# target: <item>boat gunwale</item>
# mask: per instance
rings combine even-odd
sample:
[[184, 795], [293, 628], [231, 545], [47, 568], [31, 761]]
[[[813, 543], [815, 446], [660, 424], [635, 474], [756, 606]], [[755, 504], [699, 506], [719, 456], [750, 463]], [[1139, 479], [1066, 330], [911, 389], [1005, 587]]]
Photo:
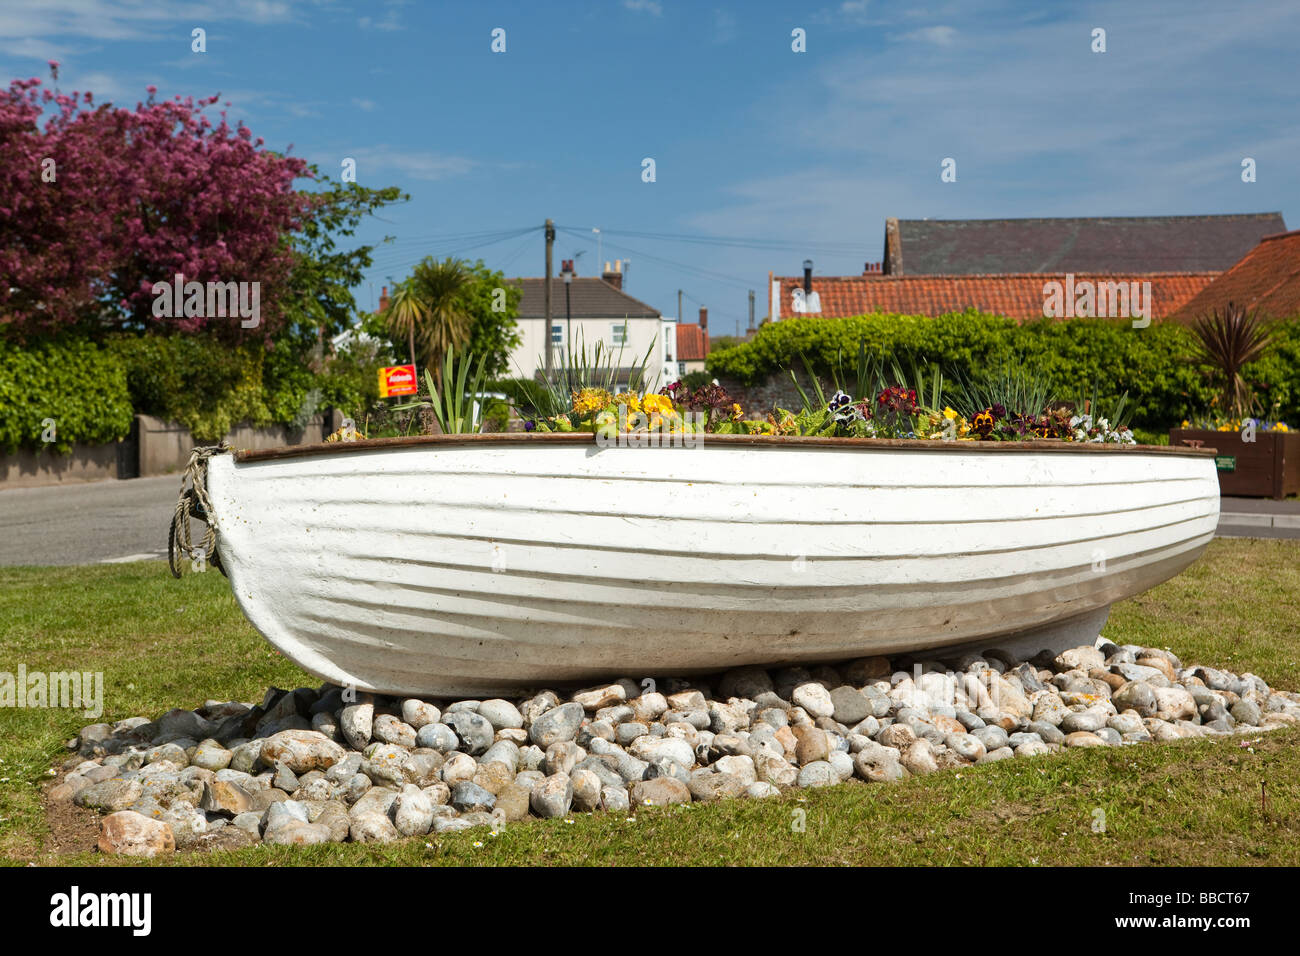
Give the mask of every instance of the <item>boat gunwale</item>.
[[[1006, 441], [960, 441], [842, 437], [715, 434], [692, 436], [698, 440], [694, 446], [668, 445], [643, 447], [701, 447], [705, 445], [730, 445], [740, 447], [771, 446], [857, 450], [940, 451], [950, 453], [1028, 453], [1157, 454], [1199, 458], [1216, 456], [1217, 448], [1158, 445], [1125, 445], [1110, 443], [1069, 442], [1058, 440]], [[507, 432], [407, 436], [318, 443], [253, 450], [237, 449], [232, 452], [236, 463], [264, 461], [342, 453], [430, 446], [437, 447], [541, 444], [586, 445], [596, 444], [596, 434], [586, 431], [563, 433], [529, 433]]]

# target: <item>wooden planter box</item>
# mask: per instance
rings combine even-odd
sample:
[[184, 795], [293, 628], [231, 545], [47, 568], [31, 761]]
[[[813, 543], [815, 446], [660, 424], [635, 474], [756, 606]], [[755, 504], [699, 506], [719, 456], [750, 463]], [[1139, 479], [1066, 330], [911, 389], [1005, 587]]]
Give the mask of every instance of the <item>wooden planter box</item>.
[[1170, 445], [1181, 445], [1199, 441], [1202, 447], [1215, 448], [1221, 494], [1225, 496], [1284, 498], [1289, 495], [1300, 494], [1300, 432], [1256, 432], [1254, 442], [1244, 442], [1241, 433], [1194, 429], [1175, 429], [1170, 431]]

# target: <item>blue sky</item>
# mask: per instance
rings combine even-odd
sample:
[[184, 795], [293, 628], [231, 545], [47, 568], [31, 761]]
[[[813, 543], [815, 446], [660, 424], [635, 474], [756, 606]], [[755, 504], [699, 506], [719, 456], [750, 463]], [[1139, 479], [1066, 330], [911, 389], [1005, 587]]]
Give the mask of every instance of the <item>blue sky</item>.
[[[1300, 42], [1300, 4], [1198, 2], [1012, 3], [723, 3], [654, 0], [548, 3], [359, 2], [49, 0], [0, 6], [0, 63], [9, 77], [46, 76], [45, 60], [61, 61], [60, 86], [132, 105], [155, 83], [161, 96], [223, 94], [233, 120], [242, 119], [273, 148], [287, 148], [337, 177], [344, 157], [356, 158], [360, 183], [401, 186], [413, 198], [364, 228], [363, 240], [393, 236], [357, 297], [372, 306], [382, 285], [426, 254], [478, 257], [513, 276], [542, 274], [542, 221], [556, 219], [556, 261], [580, 253], [578, 274], [593, 275], [598, 253], [593, 227], [603, 229], [603, 259], [631, 258], [627, 290], [671, 316], [683, 288], [688, 321], [706, 304], [714, 334], [731, 333], [747, 319], [747, 289], [756, 290], [758, 318], [764, 316], [766, 274], [797, 274], [808, 256], [821, 274], [855, 274], [882, 257], [884, 219], [1185, 214], [1282, 211], [1290, 226], [1300, 226], [1300, 146], [1294, 61]], [[192, 28], [207, 30], [207, 53], [190, 52]], [[1241, 158], [1257, 160], [1257, 182], [1241, 182]], [[957, 182], [940, 182], [943, 158], [957, 161]], [[491, 52], [492, 29], [506, 30], [506, 53]], [[1096, 27], [1106, 29], [1106, 53], [1090, 51]], [[806, 30], [806, 53], [791, 51], [794, 28]], [[641, 181], [645, 157], [656, 160], [656, 182]]]

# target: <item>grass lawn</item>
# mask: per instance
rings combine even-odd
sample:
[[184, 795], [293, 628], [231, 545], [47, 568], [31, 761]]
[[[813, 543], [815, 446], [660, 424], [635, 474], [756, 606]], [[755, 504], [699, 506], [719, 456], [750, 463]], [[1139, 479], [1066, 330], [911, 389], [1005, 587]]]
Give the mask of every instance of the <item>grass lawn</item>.
[[[1053, 756], [1008, 761], [886, 785], [852, 783], [765, 800], [636, 811], [634, 820], [618, 813], [507, 825], [495, 838], [482, 829], [379, 846], [256, 847], [231, 853], [185, 854], [155, 862], [53, 851], [40, 798], [49, 770], [68, 756], [63, 743], [91, 720], [69, 710], [0, 709], [0, 857], [11, 863], [122, 865], [469, 864], [584, 865], [836, 864], [1101, 865], [1300, 865], [1300, 727], [1244, 739], [1074, 750]], [[105, 721], [199, 706], [206, 699], [260, 700], [266, 688], [319, 684], [273, 650], [241, 616], [219, 572], [172, 580], [161, 562], [66, 568], [6, 568], [0, 575], [0, 671], [103, 671]], [[1300, 690], [1300, 541], [1234, 539], [1214, 541], [1202, 561], [1174, 580], [1115, 608], [1104, 634], [1112, 641], [1169, 647], [1184, 660], [1256, 673], [1278, 688]], [[1267, 812], [1261, 807], [1261, 784], [1267, 784]]]

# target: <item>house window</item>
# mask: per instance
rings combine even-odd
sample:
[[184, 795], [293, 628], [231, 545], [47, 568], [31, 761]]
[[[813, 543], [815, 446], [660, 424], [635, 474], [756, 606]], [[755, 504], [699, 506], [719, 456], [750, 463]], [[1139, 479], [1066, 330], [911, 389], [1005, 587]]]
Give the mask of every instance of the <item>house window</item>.
[[678, 364], [678, 374], [686, 374], [686, 362], [680, 361]]
[[563, 325], [560, 324], [556, 324], [552, 326], [551, 340], [553, 345], [559, 345], [563, 344]]
[[611, 337], [612, 345], [617, 346], [623, 346], [627, 344], [627, 329], [626, 322], [622, 324], [611, 324]]

